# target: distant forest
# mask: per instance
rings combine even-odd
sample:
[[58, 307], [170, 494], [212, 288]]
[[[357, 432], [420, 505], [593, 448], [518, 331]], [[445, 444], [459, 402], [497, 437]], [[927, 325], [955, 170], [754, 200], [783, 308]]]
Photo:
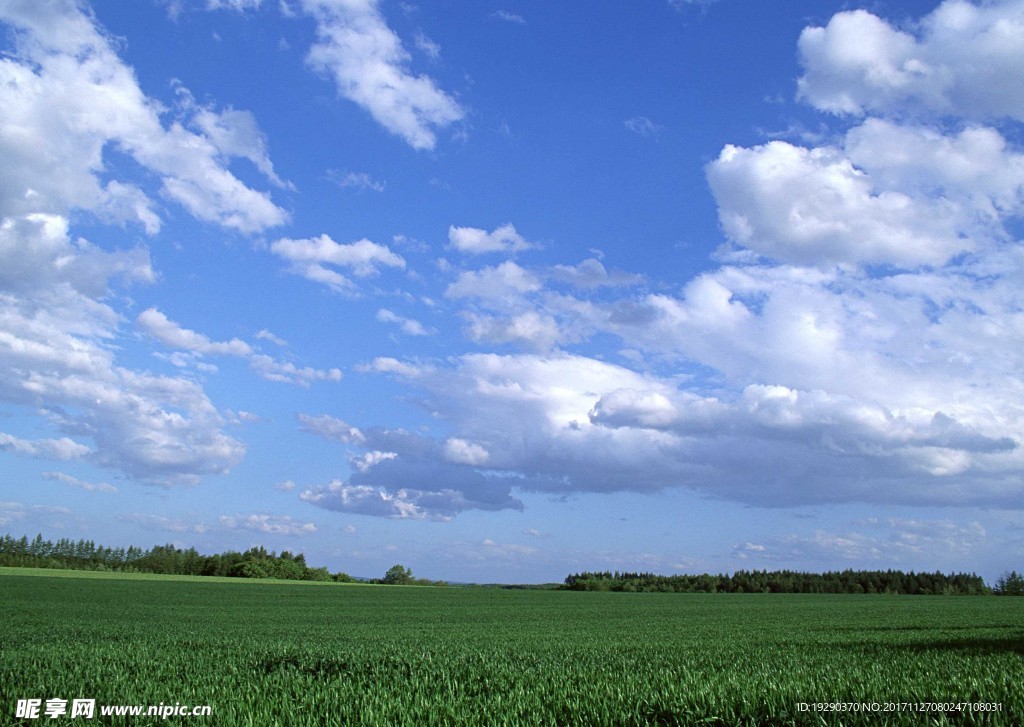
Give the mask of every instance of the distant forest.
[[1024, 577], [1013, 572], [1000, 577], [994, 588], [988, 587], [982, 578], [974, 574], [908, 573], [897, 571], [861, 571], [849, 570], [819, 574], [788, 571], [751, 571], [741, 570], [729, 575], [679, 575], [665, 576], [648, 573], [614, 572], [586, 572], [567, 576], [563, 589], [586, 591], [736, 593], [797, 593], [860, 594], [865, 593], [923, 595], [979, 595], [993, 593], [1003, 595], [1024, 595]]
[[[629, 572], [584, 572], [566, 577], [560, 589], [582, 591], [724, 593], [883, 593], [917, 595], [1024, 595], [1024, 576], [1015, 571], [1001, 576], [991, 588], [976, 574], [906, 573], [899, 571], [844, 571], [819, 574], [788, 571], [741, 571], [728, 575], [663, 575]], [[309, 567], [303, 554], [283, 551], [279, 554], [261, 547], [204, 556], [193, 548], [181, 549], [171, 544], [154, 546], [147, 551], [135, 546], [114, 548], [98, 545], [92, 540], [62, 538], [56, 541], [44, 540], [40, 533], [33, 540], [8, 534], [0, 537], [0, 566], [249, 578], [271, 578], [291, 580], [349, 582], [359, 580], [343, 572], [331, 573], [325, 567]], [[411, 570], [396, 564], [382, 577], [368, 582], [389, 585], [448, 585], [443, 581], [414, 578]]]
[[355, 579], [344, 573], [331, 574], [327, 568], [312, 568], [307, 565], [303, 554], [286, 551], [277, 554], [260, 547], [241, 552], [230, 551], [222, 554], [202, 555], [193, 548], [181, 549], [170, 544], [153, 547], [147, 550], [132, 546], [125, 548], [110, 548], [82, 539], [75, 541], [63, 538], [56, 541], [44, 540], [40, 534], [30, 541], [25, 535], [19, 539], [7, 534], [0, 538], [0, 566], [8, 566], [206, 576], [223, 576], [253, 578], [276, 578], [293, 580], [349, 582]]
[[[30, 541], [27, 536], [16, 538], [8, 534], [0, 538], [0, 566], [25, 567], [202, 576], [220, 576], [246, 578], [268, 578], [310, 581], [354, 582], [360, 580], [342, 572], [331, 574], [326, 567], [313, 568], [307, 565], [304, 554], [283, 551], [279, 554], [257, 546], [243, 552], [229, 551], [221, 554], [203, 555], [193, 548], [181, 549], [171, 544], [154, 546], [146, 551], [138, 547], [114, 548], [98, 545], [94, 541], [82, 539], [74, 541], [64, 538], [54, 541], [44, 540], [40, 534]], [[414, 578], [411, 570], [396, 564], [382, 577], [367, 582], [389, 585], [448, 585], [442, 581]]]

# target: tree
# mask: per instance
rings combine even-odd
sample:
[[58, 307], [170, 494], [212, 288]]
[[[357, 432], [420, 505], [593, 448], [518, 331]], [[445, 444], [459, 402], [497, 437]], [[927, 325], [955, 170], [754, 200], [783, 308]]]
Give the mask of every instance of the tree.
[[1009, 573], [1005, 573], [997, 579], [995, 586], [995, 592], [1000, 595], [1009, 595], [1024, 596], [1024, 575], [1018, 574], [1015, 570]]
[[384, 584], [393, 585], [410, 585], [413, 581], [413, 575], [411, 570], [397, 563], [387, 571], [382, 581]]

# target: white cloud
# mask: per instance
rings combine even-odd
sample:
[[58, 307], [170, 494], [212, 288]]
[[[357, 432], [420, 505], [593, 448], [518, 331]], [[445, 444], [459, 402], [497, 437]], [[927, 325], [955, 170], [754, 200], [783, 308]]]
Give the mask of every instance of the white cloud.
[[425, 370], [422, 366], [414, 365], [400, 361], [392, 357], [377, 357], [373, 361], [358, 367], [360, 371], [366, 372], [387, 373], [393, 374], [405, 378], [415, 378], [423, 374]]
[[590, 289], [608, 286], [625, 286], [637, 284], [643, 281], [643, 276], [617, 271], [610, 273], [598, 259], [589, 258], [574, 266], [562, 265], [554, 265], [548, 274], [554, 279], [569, 283], [577, 288]]
[[253, 371], [266, 380], [307, 386], [316, 381], [336, 382], [341, 380], [343, 376], [339, 368], [324, 369], [317, 369], [310, 367], [300, 367], [288, 362], [278, 361], [269, 356], [262, 354], [255, 354], [249, 357], [249, 364]]
[[484, 549], [486, 557], [512, 558], [516, 557], [536, 555], [539, 551], [537, 548], [513, 543], [502, 543], [494, 541], [493, 539], [488, 538], [480, 542]]
[[441, 50], [440, 46], [422, 33], [417, 33], [415, 40], [415, 44], [418, 49], [430, 58], [434, 60], [439, 59]]
[[805, 265], [848, 263], [894, 264], [904, 267], [941, 264], [974, 246], [971, 240], [961, 237], [955, 208], [942, 199], [930, 200], [895, 190], [878, 189], [869, 175], [855, 167], [838, 148], [805, 149], [777, 140], [762, 146], [746, 149], [728, 145], [708, 168], [708, 179], [718, 204], [722, 227], [731, 240], [745, 248], [775, 260]]
[[107, 483], [95, 483], [87, 482], [61, 472], [43, 472], [42, 476], [46, 479], [54, 480], [70, 486], [80, 488], [89, 492], [100, 492], [113, 494], [118, 492], [118, 488]]
[[266, 380], [307, 386], [316, 381], [339, 381], [343, 376], [338, 368], [320, 370], [309, 367], [299, 367], [289, 362], [281, 362], [267, 355], [256, 352], [250, 345], [236, 338], [223, 342], [215, 342], [200, 333], [182, 327], [154, 308], [150, 308], [139, 315], [136, 321], [137, 326], [148, 335], [169, 347], [186, 351], [194, 355], [225, 355], [246, 358], [252, 370]]
[[304, 431], [316, 434], [325, 438], [345, 443], [361, 443], [365, 441], [365, 437], [360, 430], [344, 421], [328, 415], [313, 416], [299, 413], [298, 418]]
[[386, 183], [374, 179], [368, 174], [364, 172], [350, 172], [343, 173], [333, 170], [329, 170], [327, 175], [330, 180], [342, 188], [347, 188], [366, 189], [377, 192], [383, 192], [386, 188]]
[[845, 147], [851, 162], [871, 175], [875, 184], [886, 189], [907, 191], [923, 209], [933, 209], [941, 203], [956, 219], [957, 230], [976, 239], [989, 236], [1001, 239], [1006, 235], [1001, 225], [1007, 216], [1019, 216], [1024, 209], [1024, 155], [1014, 149], [996, 129], [979, 126], [969, 126], [958, 133], [945, 135], [930, 127], [901, 125], [875, 119], [869, 119], [846, 134]]
[[69, 294], [92, 298], [103, 297], [112, 278], [120, 278], [128, 282], [150, 282], [155, 278], [148, 253], [144, 248], [107, 252], [94, 246], [84, 239], [70, 240], [68, 233], [68, 222], [64, 217], [38, 213], [15, 218], [5, 217], [0, 222], [0, 290], [26, 296], [37, 295], [52, 288], [67, 288]]
[[310, 50], [306, 60], [312, 68], [333, 78], [340, 94], [363, 107], [386, 129], [402, 138], [415, 149], [433, 149], [436, 144], [435, 131], [463, 118], [465, 112], [453, 98], [439, 89], [428, 76], [413, 76], [408, 70], [409, 54], [396, 34], [387, 26], [376, 0], [301, 0], [302, 8], [316, 19], [318, 41]]
[[9, 501], [0, 501], [0, 526], [6, 526], [15, 521], [42, 515], [50, 515], [65, 516], [73, 514], [70, 509], [62, 507], [55, 507], [35, 505], [31, 506], [26, 506], [22, 503]]
[[392, 493], [380, 488], [365, 486], [349, 486], [336, 479], [326, 486], [306, 490], [299, 495], [300, 499], [326, 509], [349, 513], [401, 519], [422, 519], [428, 517], [415, 502], [416, 494], [403, 490]]
[[757, 544], [748, 542], [733, 546], [733, 556], [748, 563], [744, 567], [774, 568], [799, 564], [833, 568], [836, 561], [858, 564], [860, 568], [872, 564], [879, 568], [919, 569], [925, 566], [934, 568], [936, 563], [957, 564], [985, 545], [988, 537], [984, 527], [976, 521], [961, 523], [948, 519], [871, 518], [850, 525], [842, 530], [815, 529], [812, 533], [765, 537]]
[[491, 18], [509, 23], [525, 25], [526, 21], [521, 15], [504, 10], [500, 10], [493, 12], [490, 16]]
[[266, 340], [280, 347], [285, 347], [288, 345], [285, 340], [265, 329], [262, 329], [255, 334], [255, 338], [259, 340]]
[[494, 252], [512, 253], [533, 248], [532, 244], [528, 242], [518, 233], [513, 225], [509, 223], [501, 226], [489, 233], [480, 228], [449, 226], [449, 246], [465, 254], [480, 254]]
[[513, 343], [530, 350], [543, 351], [551, 350], [561, 341], [563, 337], [557, 321], [553, 316], [532, 310], [507, 316], [493, 316], [470, 313], [463, 315], [468, 321], [467, 334], [473, 341], [497, 344]]
[[279, 178], [275, 172], [269, 155], [265, 136], [259, 128], [255, 116], [249, 111], [228, 108], [219, 113], [205, 107], [195, 107], [191, 122], [216, 148], [221, 158], [244, 158], [249, 160], [263, 175], [277, 186], [292, 189], [292, 185]]
[[153, 307], [142, 312], [136, 320], [136, 324], [148, 335], [169, 347], [209, 355], [249, 356], [253, 353], [252, 349], [247, 343], [236, 338], [226, 342], [213, 342], [205, 336], [189, 329], [184, 328], [170, 320], [162, 313]]
[[69, 438], [33, 440], [25, 440], [0, 431], [0, 450], [9, 451], [28, 456], [48, 459], [67, 460], [83, 458], [92, 452], [89, 448]]
[[145, 280], [152, 276], [145, 251], [100, 252], [84, 241], [73, 241], [68, 237], [66, 220], [55, 216], [31, 215], [25, 218], [5, 220], [0, 227], [0, 270], [21, 271], [26, 260], [33, 262], [22, 278], [0, 280], [0, 400], [42, 412], [48, 422], [79, 444], [48, 447], [33, 443], [36, 453], [60, 457], [70, 452], [79, 456], [87, 445], [89, 461], [116, 469], [137, 480], [162, 484], [195, 481], [200, 475], [226, 472], [242, 458], [244, 447], [221, 430], [225, 422], [199, 386], [191, 380], [134, 371], [116, 365], [111, 341], [118, 335], [119, 315], [103, 300], [112, 275]]
[[159, 530], [176, 533], [186, 533], [203, 534], [208, 530], [208, 526], [203, 523], [196, 523], [164, 516], [145, 513], [131, 513], [133, 514], [118, 515], [117, 519], [123, 522], [137, 524], [148, 530]]
[[394, 459], [399, 455], [395, 452], [385, 452], [374, 450], [359, 455], [351, 456], [349, 459], [350, 463], [355, 467], [358, 472], [365, 472], [384, 461]]
[[825, 27], [807, 27], [800, 36], [799, 48], [805, 71], [799, 82], [800, 96], [821, 110], [843, 114], [950, 114], [976, 119], [1008, 117], [1024, 121], [1024, 46], [1019, 41], [1024, 32], [1024, 4], [1019, 0], [1001, 0], [979, 4], [958, 0], [946, 0], [934, 11], [904, 31], [864, 10], [836, 13]]
[[161, 227], [156, 204], [140, 186], [116, 180], [100, 183], [107, 146], [129, 155], [161, 182], [161, 194], [186, 208], [195, 217], [244, 232], [256, 232], [283, 223], [288, 217], [266, 194], [249, 188], [228, 170], [226, 164], [234, 156], [247, 157], [278, 183], [251, 115], [230, 109], [222, 114], [192, 107], [191, 130], [177, 120], [165, 127], [160, 119], [163, 109], [142, 92], [131, 69], [120, 60], [105, 35], [76, 3], [66, 0], [44, 4], [20, 0], [0, 8], [0, 18], [16, 28], [16, 52], [0, 60], [0, 155], [6, 160], [0, 175], [0, 215], [17, 216], [40, 212], [65, 215], [72, 209], [89, 210], [105, 221], [140, 223], [151, 234]]
[[432, 334], [434, 331], [423, 326], [423, 324], [416, 320], [400, 316], [387, 309], [379, 309], [375, 317], [379, 322], [397, 324], [403, 333], [413, 336], [423, 336]]
[[297, 536], [311, 534], [317, 531], [315, 524], [311, 522], [303, 523], [295, 520], [290, 516], [283, 516], [263, 514], [249, 514], [251, 515], [222, 516], [217, 520], [222, 527], [233, 530], [241, 529], [266, 534]]
[[664, 128], [660, 125], [655, 123], [648, 118], [643, 116], [636, 116], [628, 119], [624, 122], [624, 126], [630, 131], [640, 136], [655, 136]]
[[299, 239], [281, 238], [270, 245], [271, 252], [290, 262], [291, 271], [315, 282], [322, 283], [339, 292], [350, 291], [353, 286], [351, 281], [324, 265], [330, 265], [349, 269], [358, 277], [365, 277], [377, 274], [380, 267], [404, 269], [406, 264], [404, 259], [390, 250], [387, 246], [375, 243], [365, 238], [349, 244], [338, 243], [325, 234], [315, 238]]
[[257, 9], [261, 6], [262, 0], [207, 0], [207, 9], [214, 10], [226, 8], [240, 12]]
[[489, 476], [476, 469], [487, 459], [487, 453], [480, 444], [452, 437], [444, 444], [421, 435], [398, 429], [373, 428], [360, 431], [360, 438], [355, 438], [345, 433], [343, 423], [326, 418], [317, 418], [307, 430], [364, 449], [365, 453], [349, 457], [354, 469], [348, 481], [338, 480], [305, 490], [299, 497], [305, 501], [332, 510], [385, 517], [448, 520], [466, 509], [491, 510], [522, 509], [522, 503], [512, 495], [508, 478]]
[[478, 444], [459, 438], [450, 438], [445, 443], [444, 449], [446, 458], [451, 462], [459, 464], [464, 464], [472, 466], [481, 466], [485, 464], [490, 456], [486, 449]]
[[[1013, 429], [948, 401], [947, 412], [913, 394], [907, 398], [917, 407], [882, 407], [859, 391], [857, 398], [821, 391], [793, 389], [776, 385], [750, 384], [738, 396], [721, 399], [686, 389], [684, 382], [658, 378], [576, 355], [503, 356], [465, 355], [451, 368], [422, 373], [417, 380], [433, 404], [435, 414], [457, 433], [440, 444], [417, 437], [368, 434], [363, 447], [397, 453], [392, 473], [412, 456], [418, 467], [401, 470], [404, 476], [373, 482], [394, 494], [397, 483], [410, 492], [430, 488], [444, 462], [478, 466], [486, 463], [488, 479], [523, 489], [562, 493], [658, 490], [667, 487], [685, 487], [732, 499], [759, 504], [865, 501], [913, 504], [1008, 504], [1024, 487], [1017, 473], [1021, 458]], [[385, 474], [373, 467], [367, 473]]]
[[465, 298], [492, 299], [501, 301], [517, 298], [526, 293], [539, 291], [542, 286], [540, 279], [530, 272], [511, 261], [507, 261], [495, 267], [488, 267], [478, 271], [469, 271], [461, 273], [455, 282], [448, 286], [444, 294], [449, 298]]

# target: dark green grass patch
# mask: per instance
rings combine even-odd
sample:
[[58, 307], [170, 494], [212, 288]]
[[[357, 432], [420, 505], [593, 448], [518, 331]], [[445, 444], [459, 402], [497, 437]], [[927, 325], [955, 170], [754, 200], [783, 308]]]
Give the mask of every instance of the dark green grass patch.
[[[422, 724], [640, 725], [645, 724], [1019, 724], [1024, 722], [1024, 612], [1015, 598], [949, 597], [575, 593], [525, 590], [397, 588], [106, 578], [31, 577], [0, 571], [0, 724], [63, 724], [71, 719], [15, 720], [17, 699], [91, 698], [98, 704], [210, 704], [214, 716], [150, 719], [151, 723], [225, 725]], [[816, 712], [799, 704], [834, 703], [998, 703], [1002, 712]]]

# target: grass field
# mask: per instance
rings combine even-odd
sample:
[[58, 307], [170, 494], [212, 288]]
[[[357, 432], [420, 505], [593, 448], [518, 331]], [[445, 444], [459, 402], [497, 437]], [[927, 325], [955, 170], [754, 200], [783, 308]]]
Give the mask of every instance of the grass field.
[[[466, 588], [405, 588], [148, 577], [74, 575], [0, 569], [0, 725], [119, 723], [108, 719], [17, 719], [17, 699], [91, 698], [99, 705], [211, 705], [212, 717], [120, 718], [124, 724], [281, 725], [370, 724], [535, 724], [540, 725], [721, 724], [1024, 724], [1024, 599], [959, 597], [577, 593]], [[1003, 711], [902, 712], [825, 714], [798, 706], [819, 702], [918, 703], [997, 703]]]

